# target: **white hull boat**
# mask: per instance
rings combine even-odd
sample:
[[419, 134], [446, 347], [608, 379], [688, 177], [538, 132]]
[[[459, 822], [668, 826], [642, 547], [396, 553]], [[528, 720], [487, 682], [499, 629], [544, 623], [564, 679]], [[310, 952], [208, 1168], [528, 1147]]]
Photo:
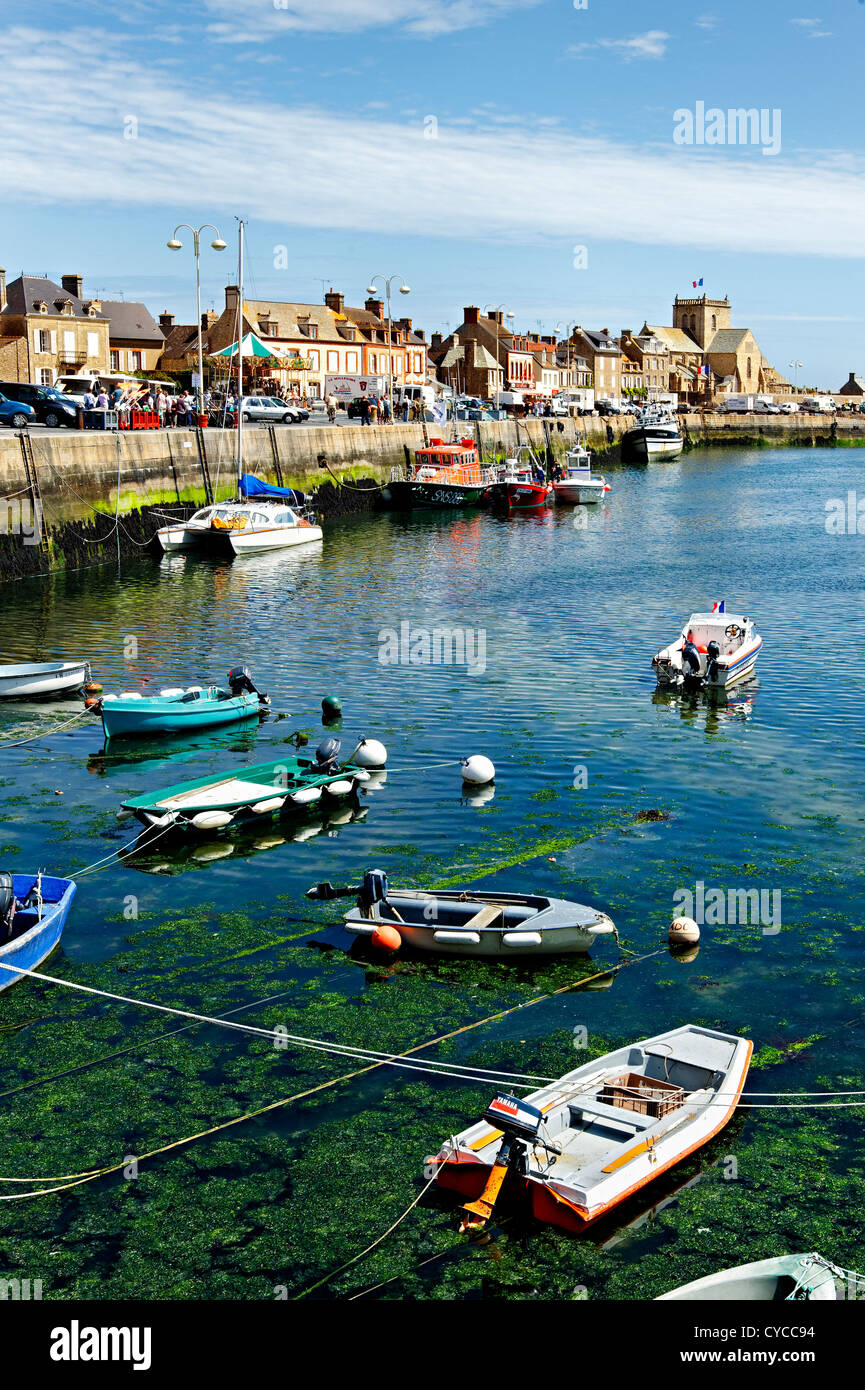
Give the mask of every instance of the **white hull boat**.
[[830, 1301], [837, 1299], [836, 1274], [843, 1278], [844, 1272], [839, 1270], [817, 1253], [799, 1255], [788, 1254], [724, 1270], [689, 1283], [660, 1296], [656, 1301]]
[[603, 476], [591, 473], [591, 453], [580, 445], [565, 454], [563, 461], [565, 472], [564, 478], [553, 482], [553, 490], [556, 503], [578, 505], [595, 504], [601, 501], [610, 488]]
[[693, 613], [676, 642], [657, 653], [652, 662], [659, 686], [726, 691], [752, 675], [762, 644], [762, 638], [755, 632], [753, 620], [746, 616], [728, 613], [723, 602], [710, 613]]
[[74, 692], [90, 681], [90, 668], [88, 662], [52, 662], [0, 666], [0, 698], [23, 699]]
[[486, 1224], [503, 1187], [518, 1198], [527, 1199], [536, 1218], [578, 1233], [700, 1147], [724, 1127], [736, 1111], [753, 1049], [750, 1040], [696, 1025], [686, 1025], [599, 1057], [522, 1099], [507, 1095], [496, 1095], [480, 1121], [444, 1143], [434, 1161], [438, 1166], [438, 1184], [469, 1197], [463, 1229]]
[[157, 538], [164, 551], [171, 552], [183, 549], [197, 548], [219, 553], [241, 554], [256, 551], [264, 551], [322, 541], [323, 530], [286, 502], [262, 498], [252, 502], [228, 502], [202, 508], [186, 522], [169, 525], [157, 531]]
[[623, 451], [646, 460], [665, 457], [670, 458], [678, 456], [683, 451], [684, 441], [676, 421], [666, 408], [649, 405], [638, 412], [635, 425], [623, 438]]
[[599, 937], [616, 934], [613, 921], [601, 911], [572, 902], [542, 896], [466, 890], [422, 890], [390, 888], [382, 871], [369, 871], [360, 887], [334, 888], [328, 883], [316, 885], [306, 896], [325, 901], [338, 896], [356, 895], [358, 903], [343, 918], [349, 934], [372, 938], [383, 926], [398, 934], [395, 946], [403, 942], [419, 950], [449, 955], [493, 957], [552, 955], [588, 952]]

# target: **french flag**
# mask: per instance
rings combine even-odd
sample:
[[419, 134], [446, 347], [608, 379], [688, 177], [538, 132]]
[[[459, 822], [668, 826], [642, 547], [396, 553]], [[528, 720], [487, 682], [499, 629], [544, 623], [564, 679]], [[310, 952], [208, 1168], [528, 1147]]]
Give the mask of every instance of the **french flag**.
[[713, 602], [712, 613], [722, 614], [725, 613], [725, 599], [720, 601]]

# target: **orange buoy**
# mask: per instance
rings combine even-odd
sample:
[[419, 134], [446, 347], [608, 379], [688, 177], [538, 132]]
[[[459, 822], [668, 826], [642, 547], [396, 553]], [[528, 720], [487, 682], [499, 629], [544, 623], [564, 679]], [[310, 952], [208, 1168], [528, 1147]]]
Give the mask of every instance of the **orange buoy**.
[[102, 692], [103, 686], [97, 682], [92, 682], [85, 686], [85, 692], [88, 694], [97, 694]]
[[84, 701], [86, 709], [91, 709], [98, 706], [100, 703], [99, 699], [95, 698], [88, 698]]
[[379, 949], [393, 951], [398, 950], [402, 943], [401, 935], [395, 927], [387, 924], [382, 924], [375, 929], [371, 936], [371, 944]]

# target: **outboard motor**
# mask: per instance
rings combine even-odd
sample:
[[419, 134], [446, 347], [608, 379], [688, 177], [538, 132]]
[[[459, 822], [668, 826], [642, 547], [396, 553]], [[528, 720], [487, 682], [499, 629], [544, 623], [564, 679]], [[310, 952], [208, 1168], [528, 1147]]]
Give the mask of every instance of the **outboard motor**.
[[269, 699], [267, 695], [259, 691], [254, 682], [248, 667], [244, 666], [238, 666], [230, 670], [227, 677], [232, 696], [236, 696], [242, 693], [250, 693], [258, 695], [260, 704], [265, 705], [269, 704]]
[[682, 651], [682, 658], [683, 674], [686, 681], [694, 681], [700, 678], [700, 655], [694, 642], [685, 640]]
[[379, 870], [371, 870], [364, 873], [363, 881], [358, 894], [358, 906], [365, 917], [372, 916], [372, 910], [376, 903], [387, 901], [388, 883], [386, 872]]
[[328, 737], [319, 744], [316, 750], [317, 771], [322, 774], [330, 775], [339, 772], [338, 756], [341, 746], [341, 741], [333, 737]]
[[11, 940], [13, 923], [17, 906], [14, 888], [13, 874], [0, 870], [0, 942]]
[[539, 1132], [544, 1118], [540, 1110], [520, 1099], [505, 1093], [498, 1093], [488, 1106], [483, 1117], [486, 1122], [504, 1134], [483, 1192], [477, 1200], [465, 1204], [461, 1231], [482, 1228], [490, 1218], [508, 1173], [526, 1174], [528, 1146], [539, 1145], [552, 1154], [559, 1154], [561, 1150], [541, 1140]]
[[716, 640], [712, 640], [707, 647], [707, 664], [706, 679], [711, 682], [715, 679], [717, 672], [717, 662], [720, 655], [720, 645]]

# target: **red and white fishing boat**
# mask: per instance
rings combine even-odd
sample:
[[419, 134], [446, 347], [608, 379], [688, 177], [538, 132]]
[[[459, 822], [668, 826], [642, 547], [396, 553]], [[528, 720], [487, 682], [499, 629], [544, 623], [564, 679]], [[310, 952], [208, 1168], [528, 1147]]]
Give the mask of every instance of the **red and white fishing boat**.
[[686, 1025], [599, 1057], [522, 1099], [497, 1094], [479, 1122], [445, 1142], [434, 1159], [439, 1186], [460, 1192], [466, 1199], [463, 1229], [483, 1226], [491, 1216], [500, 1193], [528, 1203], [535, 1218], [578, 1233], [706, 1143], [727, 1124], [735, 1112], [747, 1074], [753, 1045], [748, 1039], [695, 1025]]
[[553, 490], [551, 485], [536, 475], [542, 471], [528, 448], [521, 446], [516, 456], [508, 457], [497, 473], [496, 478], [484, 495], [484, 502], [496, 510], [510, 511], [534, 510], [545, 506], [551, 499]]

